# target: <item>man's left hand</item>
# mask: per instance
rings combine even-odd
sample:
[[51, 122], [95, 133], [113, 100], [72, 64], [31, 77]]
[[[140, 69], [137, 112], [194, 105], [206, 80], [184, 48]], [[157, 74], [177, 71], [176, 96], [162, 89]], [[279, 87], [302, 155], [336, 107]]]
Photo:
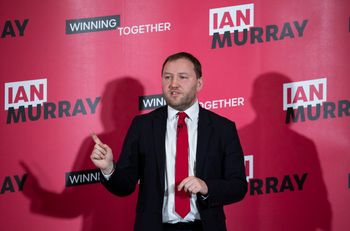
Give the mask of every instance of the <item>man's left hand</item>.
[[207, 195], [208, 193], [208, 188], [205, 182], [202, 180], [194, 176], [190, 176], [181, 181], [177, 188], [178, 191], [184, 190], [186, 192], [190, 193], [195, 194], [199, 193], [203, 195]]

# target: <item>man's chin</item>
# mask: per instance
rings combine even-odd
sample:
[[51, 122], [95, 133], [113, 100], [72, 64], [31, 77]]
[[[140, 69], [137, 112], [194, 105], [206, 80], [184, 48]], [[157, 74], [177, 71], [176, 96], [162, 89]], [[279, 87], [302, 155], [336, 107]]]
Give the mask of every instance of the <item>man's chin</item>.
[[167, 101], [167, 105], [170, 106], [170, 107], [175, 109], [181, 111], [181, 110], [183, 107], [183, 105], [181, 103], [172, 101]]

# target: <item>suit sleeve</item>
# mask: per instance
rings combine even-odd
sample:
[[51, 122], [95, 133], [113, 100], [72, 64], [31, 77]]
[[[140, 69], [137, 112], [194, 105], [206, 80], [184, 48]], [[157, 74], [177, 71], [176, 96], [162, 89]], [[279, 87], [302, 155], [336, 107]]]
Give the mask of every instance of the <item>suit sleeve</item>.
[[209, 195], [206, 201], [200, 198], [199, 201], [200, 206], [208, 207], [212, 207], [221, 206], [237, 202], [243, 199], [247, 191], [247, 185], [245, 172], [244, 159], [242, 148], [239, 139], [236, 127], [234, 123], [230, 121], [223, 129], [221, 133], [221, 144], [223, 152], [221, 156], [221, 176], [216, 179], [210, 179], [206, 180]]
[[115, 164], [115, 170], [108, 181], [103, 176], [101, 179], [101, 183], [112, 193], [119, 196], [125, 196], [130, 194], [134, 191], [139, 178], [139, 167], [138, 142], [140, 126], [138, 117], [135, 116], [125, 138], [120, 156], [118, 160]]

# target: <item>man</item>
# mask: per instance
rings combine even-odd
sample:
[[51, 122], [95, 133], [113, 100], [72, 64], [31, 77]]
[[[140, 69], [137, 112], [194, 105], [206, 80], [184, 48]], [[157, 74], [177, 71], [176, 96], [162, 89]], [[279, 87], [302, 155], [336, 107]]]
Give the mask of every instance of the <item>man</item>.
[[242, 200], [247, 190], [243, 155], [236, 128], [234, 123], [199, 106], [197, 96], [203, 85], [201, 66], [200, 62], [189, 53], [182, 52], [169, 56], [165, 61], [162, 68], [162, 91], [168, 106], [161, 107], [147, 114], [136, 116], [133, 121], [126, 136], [119, 160], [114, 165], [112, 150], [93, 134], [93, 138], [96, 144], [91, 155], [91, 160], [103, 173], [102, 183], [111, 192], [117, 195], [122, 196], [131, 194], [139, 181], [139, 191], [136, 212], [135, 230], [202, 230], [206, 231], [221, 230], [226, 230], [225, 216], [223, 206]]

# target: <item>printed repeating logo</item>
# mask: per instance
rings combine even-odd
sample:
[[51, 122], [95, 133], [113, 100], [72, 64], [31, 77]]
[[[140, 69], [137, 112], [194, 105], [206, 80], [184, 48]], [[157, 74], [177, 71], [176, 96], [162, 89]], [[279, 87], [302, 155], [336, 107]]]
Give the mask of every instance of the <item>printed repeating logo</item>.
[[11, 176], [6, 176], [2, 179], [2, 183], [0, 193], [1, 196], [7, 192], [13, 193], [15, 192], [19, 192], [23, 190], [23, 187], [28, 175], [29, 174], [24, 174], [21, 176], [17, 175]]
[[8, 20], [6, 21], [2, 24], [0, 24], [1, 37], [2, 39], [10, 37], [24, 36], [25, 31], [27, 27], [29, 20], [29, 19], [20, 20], [16, 19], [17, 20]]
[[254, 4], [246, 4], [242, 5], [210, 9], [209, 14], [209, 35], [212, 36], [215, 34], [223, 34], [226, 32], [234, 33], [236, 31], [242, 32], [244, 29], [249, 30], [250, 27], [254, 26]]
[[70, 172], [66, 173], [66, 178], [65, 183], [66, 181], [66, 187], [81, 185], [87, 184], [91, 184], [100, 182], [100, 179], [101, 173], [99, 169], [93, 169], [89, 170], [86, 170], [74, 172]]
[[166, 103], [165, 99], [164, 99], [162, 94], [155, 94], [157, 95], [140, 96], [139, 99], [139, 110], [148, 110], [155, 109], [162, 106], [166, 105]]
[[252, 155], [245, 155], [244, 158], [245, 165], [246, 171], [246, 180], [249, 182], [250, 179], [254, 178], [254, 156]]
[[323, 119], [332, 119], [337, 117], [350, 116], [350, 101], [346, 99], [340, 100], [337, 102], [331, 102], [327, 101], [327, 79], [325, 78], [311, 80], [288, 83], [283, 84], [283, 110], [286, 111], [286, 123], [295, 122], [310, 120], [317, 120], [323, 117]]
[[275, 193], [281, 193], [289, 191], [290, 192], [298, 191], [302, 191], [308, 176], [308, 173], [298, 174], [297, 173], [290, 175], [286, 175], [282, 177], [278, 177], [272, 176], [264, 178], [254, 178], [254, 155], [245, 155], [244, 158], [246, 174], [246, 179], [248, 183], [249, 187], [249, 194], [252, 196], [257, 195], [261, 195]]
[[48, 102], [48, 86], [47, 79], [37, 79], [33, 80], [21, 81], [5, 83], [4, 109], [7, 111], [7, 124], [31, 121], [36, 121], [42, 119], [52, 119], [75, 116], [80, 114], [85, 115], [89, 113], [94, 114], [100, 101], [100, 97], [80, 99], [78, 99], [73, 103], [67, 100], [58, 101], [58, 103]]
[[327, 81], [326, 78], [311, 80], [296, 82], [283, 84], [283, 110], [287, 110], [287, 108], [291, 108], [295, 109], [300, 106], [307, 107], [308, 105], [312, 106], [316, 106], [318, 104], [322, 105], [322, 102], [325, 102], [327, 99]]
[[250, 179], [249, 184], [250, 192], [248, 193], [252, 196], [256, 195], [260, 195], [276, 193], [281, 193], [289, 191], [289, 192], [302, 191], [304, 188], [304, 186], [308, 177], [308, 173], [302, 173], [304, 174], [300, 174], [286, 175], [284, 176], [279, 178], [274, 176], [263, 178], [265, 179], [256, 178]]
[[169, 22], [159, 22], [161, 23], [146, 24], [136, 25], [130, 26], [118, 27], [118, 31], [120, 36], [134, 35], [139, 34], [151, 33], [162, 32], [171, 31], [171, 23]]
[[212, 43], [211, 47], [212, 49], [244, 45], [248, 43], [252, 44], [282, 40], [288, 38], [293, 39], [296, 37], [303, 37], [308, 20], [305, 19], [301, 21], [295, 20], [292, 22], [286, 22], [282, 25], [267, 25], [264, 27], [255, 26], [254, 4], [246, 4], [242, 5], [232, 6], [210, 9], [209, 12], [209, 34], [212, 38]]
[[[199, 103], [202, 107], [209, 110], [216, 109], [226, 108], [239, 107], [244, 106], [245, 101], [244, 97], [235, 97], [233, 98], [221, 99], [217, 99], [200, 102]], [[155, 109], [159, 107], [167, 105], [166, 104], [166, 102], [162, 94], [155, 94], [157, 95], [140, 96], [139, 99], [139, 110], [148, 110]]]
[[40, 105], [47, 101], [47, 79], [39, 79], [35, 80], [21, 81], [15, 82], [5, 83], [5, 110], [7, 110], [12, 107], [12, 108], [17, 109], [21, 106], [27, 107], [31, 105], [35, 106]]
[[111, 30], [115, 30], [120, 24], [120, 16], [118, 15], [113, 15], [111, 16], [106, 16], [90, 18], [86, 18], [74, 19], [66, 20], [66, 34], [72, 34], [83, 33], [94, 32]]

